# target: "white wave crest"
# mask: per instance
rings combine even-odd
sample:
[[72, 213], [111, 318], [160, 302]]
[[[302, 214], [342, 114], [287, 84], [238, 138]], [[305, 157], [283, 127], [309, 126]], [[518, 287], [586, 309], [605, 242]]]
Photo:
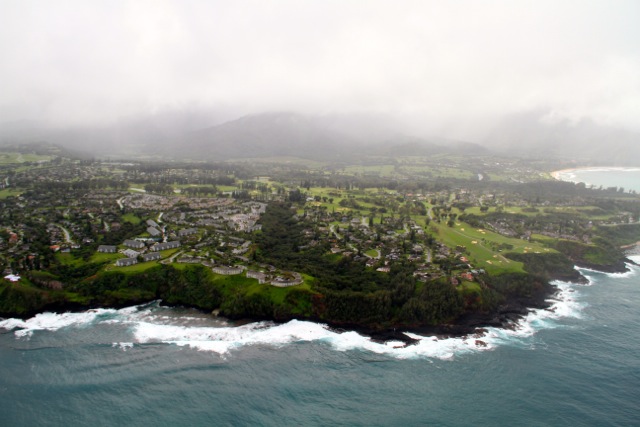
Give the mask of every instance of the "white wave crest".
[[[640, 264], [640, 255], [631, 255], [627, 257], [627, 258], [638, 264]], [[633, 266], [629, 264], [627, 264], [633, 268], [633, 267], [637, 268], [637, 266]]]
[[136, 348], [134, 344], [161, 343], [188, 347], [201, 351], [211, 352], [224, 356], [243, 347], [260, 345], [279, 348], [298, 342], [323, 342], [338, 351], [365, 351], [402, 359], [425, 358], [449, 359], [462, 354], [490, 350], [502, 345], [520, 344], [539, 330], [558, 327], [558, 319], [570, 317], [579, 318], [584, 305], [576, 300], [577, 293], [571, 283], [555, 282], [558, 290], [549, 309], [532, 311], [510, 329], [488, 328], [481, 332], [463, 337], [446, 338], [426, 337], [411, 333], [405, 334], [418, 341], [410, 346], [398, 341], [381, 343], [352, 331], [339, 333], [322, 324], [296, 320], [281, 324], [270, 322], [256, 322], [239, 326], [234, 326], [225, 321], [194, 311], [183, 311], [160, 307], [156, 304], [131, 307], [119, 310], [102, 309], [83, 312], [58, 314], [44, 313], [28, 320], [8, 319], [0, 322], [0, 327], [11, 330], [16, 329], [15, 334], [19, 337], [28, 336], [36, 330], [54, 331], [66, 327], [81, 327], [85, 325], [126, 325], [128, 329], [117, 332], [125, 335], [111, 345], [124, 351]]
[[275, 324], [271, 322], [258, 322], [235, 327], [166, 324], [155, 319], [149, 319], [135, 323], [133, 330], [135, 341], [139, 343], [162, 343], [183, 346], [224, 355], [245, 346], [262, 345], [279, 348], [297, 342], [324, 342], [338, 351], [361, 350], [402, 359], [417, 358], [428, 358], [449, 359], [461, 354], [487, 350], [529, 337], [541, 329], [558, 327], [558, 319], [569, 317], [579, 318], [584, 305], [577, 301], [571, 283], [555, 282], [558, 290], [549, 309], [533, 310], [511, 329], [487, 328], [484, 332], [463, 337], [446, 338], [426, 337], [411, 333], [405, 335], [418, 341], [410, 346], [398, 341], [381, 343], [352, 331], [340, 333], [329, 329], [326, 325], [305, 321], [293, 320], [284, 324]]
[[[603, 275], [612, 278], [628, 278], [636, 276], [640, 272], [640, 268], [635, 265], [630, 263], [626, 263], [627, 271], [618, 273], [612, 273], [604, 272], [593, 269], [581, 267], [574, 267], [581, 273], [587, 273], [582, 275], [584, 276], [591, 282], [594, 277], [598, 275]], [[634, 257], [628, 257], [635, 262]]]
[[265, 344], [273, 346], [280, 346], [299, 341], [308, 341], [325, 339], [333, 333], [328, 330], [325, 325], [303, 321], [293, 320], [285, 324], [277, 325], [271, 322], [258, 322], [235, 327], [182, 326], [144, 322], [140, 322], [135, 326], [134, 335], [137, 341], [141, 343], [157, 342], [170, 343], [182, 346], [189, 346], [198, 350], [211, 351], [221, 354], [227, 353], [232, 349], [248, 345]]
[[120, 350], [126, 351], [129, 349], [133, 348], [134, 344], [135, 343], [129, 342], [117, 342], [112, 344], [112, 347], [122, 349]]
[[55, 313], [47, 312], [41, 313], [27, 320], [13, 319], [7, 319], [0, 321], [0, 327], [9, 330], [17, 330], [14, 332], [17, 337], [29, 337], [37, 330], [45, 330], [52, 331], [71, 326], [87, 325], [92, 323], [97, 318], [104, 315], [117, 313], [115, 309], [93, 309], [88, 311], [80, 312]]

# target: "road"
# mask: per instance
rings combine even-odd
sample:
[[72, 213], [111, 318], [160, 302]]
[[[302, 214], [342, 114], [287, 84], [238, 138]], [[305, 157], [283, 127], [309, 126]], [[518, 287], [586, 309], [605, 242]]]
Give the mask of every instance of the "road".
[[117, 200], [117, 204], [119, 205], [120, 209], [123, 209], [124, 208], [123, 201], [124, 200], [126, 196], [125, 196], [121, 197], [121, 198]]
[[69, 230], [59, 224], [55, 224], [57, 227], [61, 229], [64, 235], [65, 241], [66, 243], [73, 244]]
[[163, 264], [168, 264], [172, 263], [175, 258], [184, 253], [182, 250], [175, 253], [167, 259], [160, 261]]

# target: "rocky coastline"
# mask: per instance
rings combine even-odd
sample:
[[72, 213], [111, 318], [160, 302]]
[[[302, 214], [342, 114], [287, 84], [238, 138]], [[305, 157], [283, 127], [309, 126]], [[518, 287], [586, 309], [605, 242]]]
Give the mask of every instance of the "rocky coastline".
[[[575, 274], [569, 274], [565, 271], [553, 274], [549, 281], [533, 295], [526, 297], [517, 297], [509, 298], [494, 311], [485, 313], [479, 312], [465, 313], [450, 323], [434, 325], [399, 325], [383, 328], [374, 328], [352, 323], [339, 323], [311, 317], [304, 317], [300, 320], [313, 321], [327, 324], [330, 329], [336, 332], [355, 331], [377, 342], [401, 342], [403, 346], [419, 342], [405, 333], [413, 333], [424, 336], [433, 336], [439, 339], [454, 337], [475, 336], [479, 339], [486, 327], [504, 328], [511, 329], [532, 310], [547, 309], [552, 305], [551, 300], [559, 289], [550, 282], [557, 280], [583, 284], [587, 283], [586, 278], [575, 269]], [[40, 308], [22, 313], [0, 312], [0, 318], [19, 318], [25, 320], [46, 311], [59, 313], [80, 311], [101, 308], [113, 308], [118, 309], [151, 302], [156, 299], [132, 300], [116, 304], [83, 304], [62, 300], [49, 302]], [[607, 273], [623, 273], [629, 271], [627, 263], [637, 265], [632, 259], [626, 259], [621, 262], [609, 265], [594, 265], [584, 262], [578, 263], [576, 267]], [[278, 319], [262, 316], [230, 320], [240, 324], [265, 320], [283, 323], [295, 318]], [[199, 306], [191, 305], [188, 307], [203, 310]], [[179, 306], [174, 304], [167, 304], [161, 300], [162, 305]], [[217, 309], [211, 315], [217, 315]]]

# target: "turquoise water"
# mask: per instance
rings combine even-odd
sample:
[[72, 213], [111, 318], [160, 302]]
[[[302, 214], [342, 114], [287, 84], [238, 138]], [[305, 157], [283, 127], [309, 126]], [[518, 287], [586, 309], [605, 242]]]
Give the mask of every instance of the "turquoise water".
[[336, 334], [317, 324], [296, 321], [281, 325], [262, 322], [237, 327], [191, 310], [171, 309], [152, 304], [119, 310], [98, 310], [69, 314], [42, 314], [25, 322], [11, 318], [0, 322], [0, 409], [2, 426], [38, 426], [126, 425], [130, 426], [275, 425], [402, 425], [485, 426], [502, 425], [568, 426], [637, 425], [640, 418], [640, 316], [640, 268], [633, 266], [628, 274], [612, 275], [586, 271], [590, 285], [557, 283], [560, 289], [552, 309], [533, 312], [513, 331], [489, 329], [480, 337], [437, 340], [425, 338], [418, 345], [405, 348], [374, 343], [354, 333]]
[[596, 168], [589, 168], [573, 169], [560, 172], [558, 178], [562, 180], [574, 182], [584, 182], [586, 185], [606, 188], [613, 187], [624, 188], [625, 191], [634, 190], [640, 193], [640, 168], [614, 168], [598, 167]]

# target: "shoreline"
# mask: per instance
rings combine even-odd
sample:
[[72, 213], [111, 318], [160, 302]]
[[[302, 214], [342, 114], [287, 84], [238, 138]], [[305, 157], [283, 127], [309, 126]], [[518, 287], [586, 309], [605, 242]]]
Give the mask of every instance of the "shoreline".
[[581, 167], [576, 167], [557, 170], [550, 172], [550, 175], [555, 179], [560, 181], [573, 182], [579, 182], [581, 181], [567, 180], [561, 179], [560, 175], [578, 171], [592, 171], [596, 172], [617, 171], [636, 171], [640, 170], [640, 167], [635, 167], [609, 166], [579, 166]]
[[[407, 334], [414, 334], [441, 339], [482, 335], [486, 328], [495, 328], [513, 330], [528, 314], [537, 310], [548, 310], [559, 291], [555, 281], [569, 282], [576, 284], [586, 284], [589, 280], [577, 269], [583, 269], [606, 274], [621, 274], [631, 272], [631, 266], [640, 266], [640, 254], [628, 254], [622, 265], [599, 266], [587, 265], [583, 263], [573, 264], [578, 277], [555, 274], [549, 278], [543, 290], [527, 297], [513, 297], [506, 300], [493, 312], [469, 312], [448, 323], [433, 325], [414, 325], [400, 324], [379, 329], [374, 327], [351, 323], [335, 322], [313, 317], [291, 317], [284, 318], [270, 317], [248, 317], [238, 318], [222, 316], [238, 325], [260, 321], [271, 321], [277, 324], [287, 323], [292, 320], [306, 321], [324, 324], [331, 330], [339, 333], [352, 331], [369, 338], [375, 342], [383, 343], [393, 341], [401, 341], [405, 347], [420, 341]], [[156, 298], [149, 300], [134, 300], [118, 304], [91, 304], [87, 305], [70, 302], [56, 301], [41, 308], [19, 315], [15, 313], [0, 313], [0, 320], [14, 318], [26, 320], [42, 313], [51, 312], [59, 314], [64, 313], [76, 313], [99, 308], [110, 309], [119, 309], [158, 301], [161, 306], [193, 308], [204, 313], [210, 312], [200, 307], [186, 304], [172, 304]], [[215, 318], [218, 314], [212, 314]]]
[[[281, 324], [293, 320], [299, 320], [325, 324], [330, 330], [340, 333], [352, 331], [369, 338], [374, 342], [383, 343], [393, 341], [402, 342], [404, 346], [415, 344], [418, 340], [406, 334], [414, 334], [441, 339], [481, 335], [490, 327], [505, 329], [514, 329], [520, 321], [533, 311], [548, 309], [559, 290], [552, 282], [558, 278], [548, 281], [546, 290], [534, 296], [524, 299], [518, 297], [505, 301], [496, 311], [487, 313], [473, 312], [464, 314], [453, 322], [436, 325], [399, 325], [382, 329], [377, 329], [361, 325], [349, 323], [333, 322], [316, 318], [282, 318], [278, 319], [266, 317], [244, 318], [223, 317], [237, 325], [260, 321], [271, 321], [277, 324]], [[7, 313], [0, 314], [0, 319], [16, 318], [26, 320], [44, 312], [63, 313], [76, 313], [94, 309], [118, 309], [150, 303], [157, 300], [160, 305], [168, 307], [184, 307], [193, 308], [204, 313], [209, 312], [198, 307], [181, 304], [171, 304], [162, 300], [154, 299], [147, 301], [130, 301], [129, 303], [105, 305], [99, 304], [84, 305], [75, 303], [54, 303], [42, 309], [20, 315], [11, 315]], [[587, 281], [583, 275], [579, 274], [583, 280], [570, 281], [581, 285]], [[601, 271], [608, 274], [612, 272]]]

